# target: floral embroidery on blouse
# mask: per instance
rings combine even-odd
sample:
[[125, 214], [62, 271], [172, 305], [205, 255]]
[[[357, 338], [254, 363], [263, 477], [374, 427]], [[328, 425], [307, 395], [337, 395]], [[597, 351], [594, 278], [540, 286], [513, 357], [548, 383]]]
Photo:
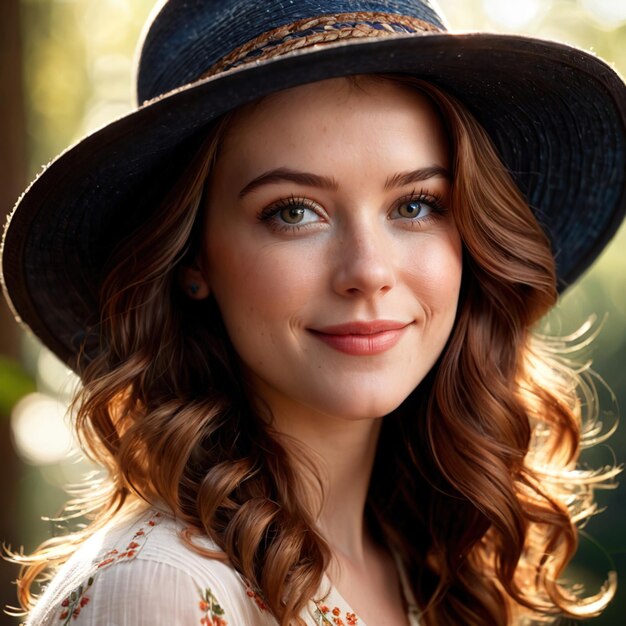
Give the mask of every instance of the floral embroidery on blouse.
[[90, 577], [85, 585], [81, 585], [68, 596], [61, 604], [62, 609], [59, 617], [59, 621], [63, 621], [63, 626], [69, 624], [72, 618], [77, 619], [83, 607], [89, 603], [89, 598], [85, 594], [88, 588], [92, 586], [94, 581], [94, 577]]
[[250, 585], [246, 585], [246, 592], [247, 596], [251, 598], [256, 604], [260, 611], [265, 611], [269, 609], [263, 597], [259, 591], [255, 591]]
[[203, 614], [203, 616], [200, 621], [200, 624], [204, 626], [228, 626], [228, 622], [224, 618], [224, 611], [211, 589], [207, 588], [202, 592], [201, 590], [201, 600], [199, 604], [199, 607]]
[[321, 626], [357, 626], [359, 622], [359, 618], [355, 613], [346, 611], [342, 617], [342, 612], [340, 608], [336, 606], [331, 609], [329, 606], [320, 602], [315, 602], [316, 608], [315, 615], [316, 623]]
[[[133, 559], [144, 545], [146, 538], [154, 527], [157, 526], [162, 516], [161, 512], [153, 512], [149, 519], [136, 531], [124, 550], [112, 549], [94, 561], [95, 573], [88, 580], [86, 584], [81, 584], [70, 593], [62, 602], [59, 620], [63, 622], [63, 626], [67, 626], [72, 618], [76, 620], [79, 616], [81, 611], [89, 602], [90, 598], [85, 595], [88, 589], [92, 587], [97, 577], [98, 572], [118, 561]], [[226, 626], [226, 624], [216, 624], [216, 626]]]
[[265, 599], [261, 590], [250, 583], [248, 579], [244, 575], [239, 572], [237, 572], [241, 581], [245, 588], [246, 594], [256, 605], [260, 612], [268, 611], [269, 607]]
[[147, 537], [151, 531], [159, 522], [162, 514], [156, 511], [148, 521], [135, 532], [131, 540], [123, 551], [113, 549], [107, 552], [96, 564], [97, 569], [101, 569], [109, 566], [116, 561], [132, 559], [136, 556], [145, 543]]

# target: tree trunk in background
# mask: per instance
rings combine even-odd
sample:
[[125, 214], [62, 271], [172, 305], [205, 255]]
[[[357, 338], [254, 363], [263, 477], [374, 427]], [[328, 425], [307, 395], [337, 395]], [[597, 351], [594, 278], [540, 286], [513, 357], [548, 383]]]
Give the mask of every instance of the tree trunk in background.
[[[3, 225], [16, 199], [26, 185], [26, 156], [25, 141], [26, 135], [23, 102], [20, 24], [20, 0], [0, 0], [0, 218]], [[0, 541], [12, 545], [14, 550], [19, 536], [16, 521], [17, 494], [20, 472], [20, 463], [12, 447], [8, 415], [0, 415], [0, 484], [2, 491], [2, 506], [0, 512]], [[0, 355], [18, 358], [19, 330], [4, 298], [0, 298]], [[9, 581], [15, 580], [18, 571], [16, 566], [0, 559], [0, 610], [7, 605], [17, 606], [15, 587]], [[11, 619], [0, 613], [0, 622], [7, 625]]]
[[[3, 225], [17, 198], [26, 185], [26, 161], [25, 138], [26, 134], [23, 101], [19, 5], [19, 0], [1, 0], [0, 5], [0, 137], [2, 138], [0, 148], [0, 214]], [[3, 298], [0, 307], [0, 354], [17, 357], [18, 347], [18, 335], [17, 328], [6, 302]]]

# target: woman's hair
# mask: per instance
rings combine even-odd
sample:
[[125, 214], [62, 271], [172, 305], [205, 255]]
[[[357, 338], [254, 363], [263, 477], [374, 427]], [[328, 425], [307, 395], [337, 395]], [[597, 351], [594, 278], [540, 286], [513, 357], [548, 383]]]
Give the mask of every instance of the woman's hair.
[[[596, 615], [615, 593], [613, 584], [585, 602], [558, 582], [577, 547], [576, 523], [593, 513], [593, 485], [614, 475], [583, 472], [575, 467], [584, 433], [596, 416], [582, 414], [592, 393], [583, 377], [557, 353], [557, 343], [534, 333], [535, 326], [557, 301], [555, 270], [549, 242], [480, 125], [461, 103], [435, 86], [409, 77], [383, 76], [349, 79], [354, 84], [370, 80], [394, 80], [426, 94], [435, 103], [449, 134], [453, 162], [452, 211], [464, 245], [463, 280], [457, 318], [448, 344], [432, 371], [406, 401], [384, 420], [368, 496], [368, 516], [390, 545], [404, 555], [425, 626], [510, 624], [521, 617], [548, 623], [558, 615], [584, 617]], [[299, 612], [316, 594], [332, 553], [314, 525], [318, 511], [306, 496], [302, 476], [312, 477], [322, 491], [312, 463], [296, 466], [290, 443], [272, 429], [271, 422], [254, 407], [214, 300], [190, 300], [178, 285], [181, 264], [189, 263], [198, 250], [206, 187], [231, 115], [217, 122], [185, 173], [149, 221], [120, 245], [112, 256], [101, 292], [101, 351], [81, 372], [84, 386], [75, 401], [76, 426], [86, 452], [109, 472], [106, 483], [90, 490], [75, 505], [89, 510], [92, 524], [81, 533], [45, 542], [32, 557], [21, 557], [20, 601], [26, 609], [32, 601], [31, 586], [51, 565], [63, 563], [83, 540], [137, 498], [166, 505], [188, 526], [182, 538], [195, 549], [194, 536], [205, 532], [221, 550], [206, 555], [227, 560], [251, 583], [283, 626], [299, 622]]]

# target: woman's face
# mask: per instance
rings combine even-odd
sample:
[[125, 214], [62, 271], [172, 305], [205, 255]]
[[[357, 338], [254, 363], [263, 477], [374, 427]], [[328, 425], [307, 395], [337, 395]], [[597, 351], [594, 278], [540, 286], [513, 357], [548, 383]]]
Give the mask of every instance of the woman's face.
[[387, 80], [363, 79], [356, 85], [344, 79], [333, 79], [284, 91], [238, 113], [227, 133], [211, 180], [206, 209], [203, 256], [200, 260], [202, 289], [213, 292], [231, 340], [254, 390], [276, 414], [292, 415], [311, 412], [349, 419], [378, 417], [393, 411], [416, 388], [441, 354], [454, 322], [461, 278], [461, 243], [450, 208], [450, 165], [446, 136], [436, 112], [425, 97]]

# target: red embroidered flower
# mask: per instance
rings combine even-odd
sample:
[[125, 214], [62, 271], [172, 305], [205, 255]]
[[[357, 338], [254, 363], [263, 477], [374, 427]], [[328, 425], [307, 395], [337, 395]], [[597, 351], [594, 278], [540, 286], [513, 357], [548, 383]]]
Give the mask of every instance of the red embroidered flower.
[[336, 606], [331, 609], [325, 604], [316, 604], [318, 611], [318, 618], [322, 619], [324, 624], [331, 626], [358, 626], [359, 622], [358, 616], [352, 612], [345, 612], [345, 622], [341, 615], [342, 609]]
[[212, 626], [228, 626], [227, 622], [219, 617], [215, 616], [211, 618], [206, 617], [201, 619], [200, 622], [201, 625]]
[[224, 611], [216, 598], [210, 589], [206, 588], [203, 593], [201, 590], [201, 600], [199, 604], [200, 609], [204, 614], [199, 623], [203, 626], [228, 626], [228, 622], [224, 618]]
[[80, 585], [78, 588], [71, 592], [69, 596], [61, 602], [61, 606], [64, 607], [59, 616], [59, 620], [63, 622], [63, 626], [67, 626], [73, 617], [75, 621], [79, 616], [83, 607], [85, 607], [89, 602], [89, 598], [84, 595], [89, 587], [93, 584], [93, 578], [90, 578], [86, 585]]
[[265, 611], [268, 608], [261, 595], [253, 590], [250, 586], [246, 590], [247, 596], [254, 600], [257, 606], [261, 611]]
[[125, 552], [124, 552], [119, 555], [118, 559], [127, 558], [131, 558], [135, 556], [136, 552], [135, 550], [130, 550]]

